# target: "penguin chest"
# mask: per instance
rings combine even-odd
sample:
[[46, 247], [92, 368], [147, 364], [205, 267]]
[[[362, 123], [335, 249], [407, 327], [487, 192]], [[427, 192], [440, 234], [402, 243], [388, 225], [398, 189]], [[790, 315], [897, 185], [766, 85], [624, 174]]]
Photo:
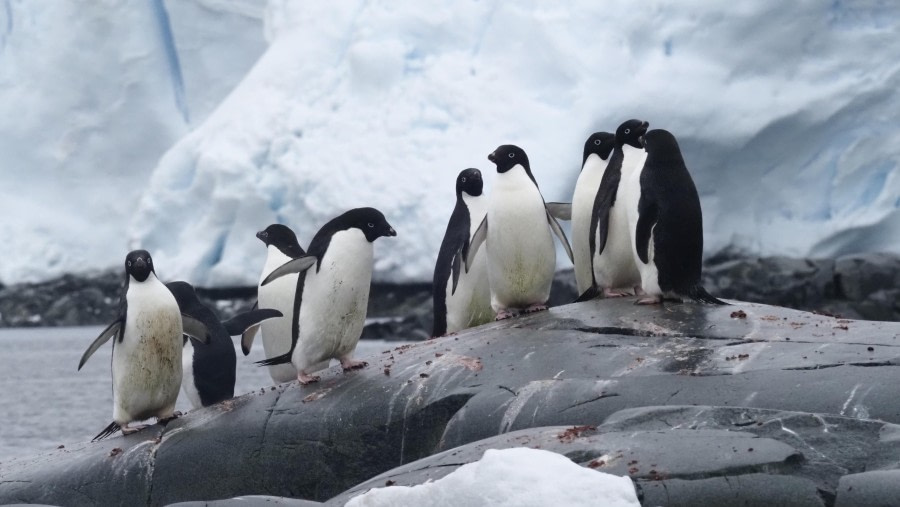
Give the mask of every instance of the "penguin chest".
[[[290, 274], [275, 280], [264, 286], [258, 286], [258, 307], [278, 310], [283, 314], [282, 318], [264, 320], [260, 325], [262, 343], [266, 359], [284, 354], [290, 351], [292, 339], [292, 328], [295, 324], [294, 317], [294, 303], [299, 274]], [[275, 269], [292, 259], [280, 251], [277, 247], [269, 245], [267, 257], [260, 279], [260, 283]], [[273, 379], [279, 382], [290, 381], [296, 377], [296, 371], [290, 363], [269, 367], [269, 372]]]
[[546, 301], [555, 268], [555, 249], [542, 197], [534, 184], [521, 169], [513, 169], [497, 178], [488, 212], [488, 230], [486, 244], [488, 256], [488, 269], [492, 298], [505, 305], [541, 303]]
[[296, 367], [300, 369], [330, 358], [339, 358], [353, 351], [357, 344], [365, 322], [372, 271], [373, 246], [358, 229], [348, 229], [334, 234], [317, 270], [315, 265], [307, 271], [300, 310], [298, 342], [292, 358]]
[[127, 421], [169, 415], [174, 406], [182, 376], [182, 320], [176, 301], [167, 288], [152, 275], [150, 279], [142, 283], [131, 283], [126, 295], [128, 308], [123, 340], [114, 346], [112, 367], [117, 422], [121, 418]]
[[590, 154], [587, 159], [577, 180], [572, 200], [571, 233], [571, 243], [574, 261], [576, 282], [579, 294], [588, 289], [592, 283], [591, 266], [591, 255], [589, 239], [593, 207], [607, 163], [596, 154]]
[[[445, 290], [447, 333], [454, 332], [491, 321], [493, 317], [490, 305], [490, 290], [487, 274], [486, 250], [481, 249], [477, 253], [467, 273], [463, 268], [459, 274], [459, 278], [455, 292], [453, 288], [452, 275], [448, 277], [447, 285]], [[486, 200], [481, 196], [473, 198], [464, 194], [463, 199], [465, 200], [470, 217], [469, 238], [473, 236], [486, 214]]]
[[[594, 274], [597, 284], [604, 288], [629, 288], [640, 284], [640, 275], [637, 268], [632, 247], [632, 233], [629, 228], [629, 224], [626, 181], [630, 175], [623, 174], [616, 192], [615, 204], [611, 208], [609, 213], [606, 244], [602, 253], [594, 256]], [[598, 237], [596, 244], [601, 244]], [[593, 232], [598, 235], [598, 230]]]

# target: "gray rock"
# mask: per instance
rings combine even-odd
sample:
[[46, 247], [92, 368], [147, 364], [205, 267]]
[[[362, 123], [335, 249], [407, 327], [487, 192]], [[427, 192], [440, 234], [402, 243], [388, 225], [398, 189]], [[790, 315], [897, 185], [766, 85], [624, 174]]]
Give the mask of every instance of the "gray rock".
[[879, 470], [853, 474], [848, 474], [840, 479], [835, 507], [855, 507], [859, 506], [876, 507], [892, 507], [897, 505], [900, 500], [900, 470]]
[[[827, 494], [834, 491], [842, 474], [891, 467], [899, 451], [890, 440], [881, 441], [900, 420], [900, 405], [895, 390], [900, 324], [845, 320], [757, 304], [712, 307], [686, 303], [659, 307], [635, 306], [630, 298], [582, 303], [488, 325], [450, 336], [395, 348], [368, 359], [368, 368], [344, 374], [335, 368], [325, 371], [320, 383], [303, 387], [291, 382], [190, 413], [168, 425], [93, 444], [78, 444], [41, 456], [9, 461], [0, 470], [0, 503], [29, 501], [82, 506], [113, 498], [132, 505], [155, 505], [256, 495], [269, 495], [325, 501], [379, 474], [453, 448], [518, 430], [551, 426], [592, 425], [605, 427], [598, 444], [632, 449], [642, 462], [667, 467], [671, 479], [694, 481], [749, 474], [772, 474], [809, 480]], [[737, 443], [752, 440], [754, 451], [730, 452]], [[650, 480], [649, 469], [639, 468], [638, 481]], [[710, 491], [724, 491], [720, 481], [711, 481]], [[685, 404], [742, 408], [699, 409]], [[629, 473], [627, 462], [609, 469]], [[697, 455], [678, 464], [677, 454]], [[671, 433], [669, 425], [695, 433]], [[581, 463], [588, 457], [566, 453]], [[652, 457], [666, 449], [666, 459]]]

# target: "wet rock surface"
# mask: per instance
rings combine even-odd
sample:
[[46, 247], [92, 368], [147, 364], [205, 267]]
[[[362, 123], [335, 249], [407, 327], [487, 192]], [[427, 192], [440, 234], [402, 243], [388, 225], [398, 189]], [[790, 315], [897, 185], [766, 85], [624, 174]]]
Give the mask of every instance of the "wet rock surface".
[[[256, 495], [323, 501], [379, 483], [372, 477], [391, 471], [399, 477], [414, 469], [431, 467], [430, 460], [459, 458], [454, 467], [477, 458], [486, 445], [532, 445], [563, 452], [577, 463], [636, 478], [648, 505], [712, 505], [743, 496], [762, 504], [833, 505], [848, 474], [897, 469], [900, 405], [896, 392], [900, 360], [900, 324], [849, 320], [744, 302], [722, 308], [683, 303], [658, 307], [636, 306], [628, 298], [569, 305], [436, 339], [390, 349], [368, 359], [369, 367], [345, 374], [332, 367], [317, 385], [282, 384], [188, 414], [165, 427], [155, 426], [131, 436], [71, 445], [47, 455], [14, 460], [0, 465], [0, 503], [26, 501], [68, 505], [89, 504], [116, 497], [131, 505], [155, 505]], [[595, 426], [566, 437], [567, 427]], [[774, 486], [761, 492], [757, 486], [768, 481]], [[409, 475], [411, 483], [427, 477]]]

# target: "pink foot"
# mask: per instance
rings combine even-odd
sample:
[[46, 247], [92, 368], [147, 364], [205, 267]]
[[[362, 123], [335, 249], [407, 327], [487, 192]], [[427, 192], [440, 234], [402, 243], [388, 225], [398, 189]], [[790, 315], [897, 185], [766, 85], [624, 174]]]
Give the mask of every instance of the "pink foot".
[[661, 304], [664, 299], [660, 296], [656, 296], [654, 297], [649, 297], [640, 299], [635, 302], [636, 305], [650, 305]]
[[175, 411], [171, 416], [160, 418], [159, 417], [157, 423], [164, 425], [177, 418], [183, 415], [181, 411]]
[[318, 382], [321, 378], [318, 376], [312, 376], [300, 370], [297, 377], [298, 382], [302, 385], [307, 385], [311, 383]]
[[349, 371], [366, 367], [368, 363], [364, 361], [356, 361], [348, 359], [341, 359], [341, 365], [344, 372]]
[[121, 431], [123, 435], [127, 435], [135, 433], [147, 427], [149, 425], [139, 425], [130, 427], [126, 425], [121, 427]]
[[643, 290], [641, 286], [634, 286], [634, 295], [637, 296], [645, 296], [646, 292]]
[[523, 311], [526, 313], [532, 313], [547, 310], [547, 306], [544, 304], [535, 304], [528, 307]]
[[610, 288], [603, 288], [603, 294], [604, 298], [613, 298], [626, 297], [630, 295], [626, 293], [619, 291], [614, 290]]
[[518, 316], [518, 313], [512, 310], [506, 309], [497, 312], [495, 319], [495, 321], [499, 321], [507, 319]]

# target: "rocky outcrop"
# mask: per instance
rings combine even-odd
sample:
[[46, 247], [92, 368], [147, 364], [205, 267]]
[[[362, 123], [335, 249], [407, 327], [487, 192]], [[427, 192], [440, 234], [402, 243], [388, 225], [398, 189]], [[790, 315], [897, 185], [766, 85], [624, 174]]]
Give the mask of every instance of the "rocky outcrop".
[[586, 436], [583, 453], [564, 453], [583, 465], [612, 452], [602, 467], [637, 478], [646, 497], [659, 502], [666, 492], [679, 498], [723, 498], [755, 487], [773, 475], [782, 494], [832, 505], [842, 482], [873, 480], [850, 474], [894, 471], [900, 409], [896, 389], [900, 324], [840, 319], [757, 304], [712, 307], [687, 303], [645, 308], [623, 298], [570, 305], [436, 339], [394, 348], [369, 359], [368, 368], [342, 375], [337, 368], [326, 371], [320, 383], [307, 386], [286, 383], [190, 413], [163, 428], [156, 426], [130, 436], [73, 445], [46, 455], [4, 463], [0, 469], [0, 503], [25, 501], [72, 505], [97, 503], [109, 498], [133, 505], [160, 505], [180, 501], [221, 499], [244, 495], [267, 495], [326, 501], [382, 473], [430, 456], [488, 439], [482, 446], [520, 437], [542, 446], [565, 432], [562, 427], [593, 426], [574, 435], [572, 449]]

